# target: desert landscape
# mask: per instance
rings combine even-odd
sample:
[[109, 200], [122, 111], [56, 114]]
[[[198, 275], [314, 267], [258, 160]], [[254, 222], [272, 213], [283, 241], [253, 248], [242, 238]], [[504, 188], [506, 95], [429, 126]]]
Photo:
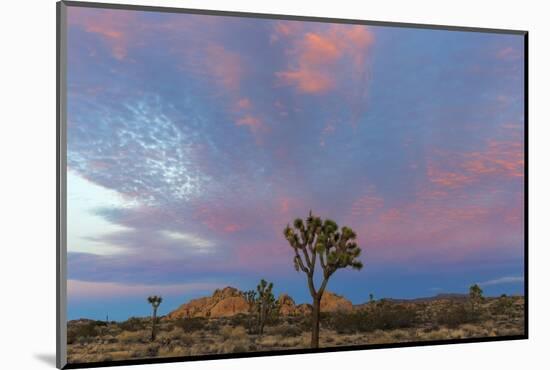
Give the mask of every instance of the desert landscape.
[[[156, 338], [152, 339], [153, 318], [149, 317], [134, 317], [122, 322], [111, 322], [82, 319], [68, 322], [68, 363], [78, 363], [162, 357], [175, 357], [309, 348], [311, 333], [311, 304], [296, 304], [288, 294], [281, 294], [272, 305], [273, 309], [266, 318], [262, 334], [258, 329], [258, 312], [247, 298], [247, 293], [232, 287], [215, 290], [211, 296], [191, 300], [164, 316], [159, 317], [156, 326]], [[433, 297], [408, 300], [376, 299], [371, 296], [369, 302], [355, 305], [342, 296], [326, 291], [321, 301], [319, 348], [345, 346], [426, 341], [520, 335], [524, 334], [524, 296], [479, 297], [471, 294], [443, 294]]]

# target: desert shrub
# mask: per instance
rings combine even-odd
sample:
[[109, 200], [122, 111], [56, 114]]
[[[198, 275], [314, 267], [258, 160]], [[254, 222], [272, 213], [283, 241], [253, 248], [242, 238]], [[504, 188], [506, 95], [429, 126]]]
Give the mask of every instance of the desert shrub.
[[286, 324], [279, 325], [274, 327], [270, 330], [270, 334], [277, 335], [279, 335], [283, 337], [295, 337], [301, 335], [303, 331], [301, 326], [295, 325], [291, 325], [284, 323]]
[[210, 320], [207, 324], [206, 323], [205, 329], [212, 333], [218, 333], [220, 329], [220, 324], [219, 322]]
[[237, 344], [233, 347], [233, 351], [232, 352], [236, 353], [240, 353], [247, 352], [248, 349], [245, 345], [241, 344]]
[[123, 322], [120, 322], [118, 325], [122, 330], [127, 331], [134, 331], [143, 330], [145, 327], [145, 323], [141, 319], [134, 317], [132, 317], [127, 320]]
[[[299, 318], [300, 320], [295, 323], [296, 326], [302, 331], [311, 331], [311, 321], [312, 319], [311, 314], [306, 314], [308, 315], [304, 315]], [[327, 319], [326, 317], [324, 320], [320, 319], [321, 323], [322, 324], [326, 323]]]
[[407, 328], [415, 326], [418, 322], [417, 313], [414, 309], [404, 305], [392, 304], [386, 302], [368, 310], [364, 310], [347, 313], [334, 313], [328, 318], [327, 323], [328, 327], [340, 334], [349, 334], [359, 332], [368, 332], [376, 330], [390, 330]]
[[164, 331], [168, 331], [168, 332], [172, 331], [177, 327], [172, 323], [162, 324], [161, 329]]
[[110, 354], [105, 354], [101, 357], [100, 361], [104, 362], [108, 362], [113, 361], [113, 356]]
[[491, 310], [493, 314], [500, 315], [505, 315], [510, 314], [513, 308], [513, 298], [507, 297], [506, 295], [502, 295], [501, 297], [497, 299], [491, 307]]
[[139, 331], [124, 331], [119, 334], [118, 334], [117, 338], [119, 342], [126, 343], [139, 343], [148, 341], [150, 338], [150, 332], [147, 330], [143, 330]]
[[148, 346], [146, 350], [146, 356], [149, 357], [156, 357], [158, 354], [160, 348], [159, 345], [155, 344], [152, 344]]
[[189, 336], [184, 336], [179, 339], [180, 343], [185, 346], [188, 347], [192, 346], [195, 342], [194, 338], [193, 337], [188, 335]]
[[197, 317], [195, 318], [186, 318], [178, 319], [174, 324], [175, 326], [180, 328], [187, 332], [193, 332], [197, 331], [202, 330], [204, 329], [207, 323], [207, 320], [203, 318]]
[[247, 332], [245, 328], [241, 326], [236, 327], [226, 326], [225, 326], [220, 329], [220, 333], [223, 339], [225, 340], [232, 339], [232, 340], [237, 339], [244, 339], [248, 337], [248, 336]]
[[453, 304], [448, 307], [440, 311], [437, 315], [435, 320], [438, 325], [445, 326], [449, 328], [455, 328], [462, 324], [471, 323], [478, 321], [479, 316], [479, 312], [466, 308], [465, 304]]
[[72, 344], [79, 340], [88, 340], [92, 338], [97, 337], [101, 332], [101, 328], [106, 326], [107, 323], [100, 321], [88, 321], [90, 322], [80, 323], [68, 326], [67, 335], [67, 343]]
[[229, 318], [227, 324], [231, 326], [241, 326], [246, 327], [249, 323], [251, 321], [249, 315], [241, 314], [239, 314]]
[[346, 313], [336, 313], [331, 317], [325, 321], [328, 327], [334, 330], [339, 334], [349, 334], [354, 333], [358, 331], [362, 331], [360, 328], [360, 322], [362, 321], [362, 317], [365, 314], [357, 312], [348, 314]]

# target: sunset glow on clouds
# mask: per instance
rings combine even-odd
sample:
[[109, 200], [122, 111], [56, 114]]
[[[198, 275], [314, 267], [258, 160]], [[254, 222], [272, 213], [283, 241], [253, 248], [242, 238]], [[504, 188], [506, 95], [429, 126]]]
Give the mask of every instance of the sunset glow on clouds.
[[300, 303], [309, 297], [303, 277], [293, 270], [291, 250], [282, 236], [283, 227], [297, 217], [305, 217], [310, 210], [356, 229], [365, 267], [361, 272], [341, 271], [333, 277], [328, 288], [358, 303], [367, 300], [369, 292], [378, 297], [412, 297], [432, 295], [435, 288], [450, 292], [463, 292], [474, 282], [486, 282], [487, 294], [521, 293], [523, 279], [524, 205], [523, 37], [512, 35], [164, 13], [68, 7], [68, 235], [69, 317], [109, 315], [117, 320], [147, 312], [148, 306], [139, 302], [149, 291], [167, 296], [161, 308], [168, 311], [185, 300], [229, 284], [248, 290], [262, 277], [275, 282], [276, 293], [289, 292]]

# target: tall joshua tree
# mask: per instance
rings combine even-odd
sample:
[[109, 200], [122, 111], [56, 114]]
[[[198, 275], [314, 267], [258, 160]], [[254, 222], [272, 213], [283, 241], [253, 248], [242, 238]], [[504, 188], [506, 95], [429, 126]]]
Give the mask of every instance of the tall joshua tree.
[[[301, 271], [306, 274], [308, 287], [313, 300], [312, 309], [312, 326], [311, 347], [316, 349], [319, 345], [319, 327], [320, 305], [321, 299], [330, 278], [338, 269], [350, 267], [358, 270], [362, 268], [362, 263], [358, 258], [361, 252], [356, 242], [356, 233], [350, 228], [345, 226], [340, 229], [336, 223], [329, 219], [323, 220], [310, 212], [305, 222], [299, 218], [294, 221], [293, 226], [287, 225], [284, 231], [284, 235], [295, 254], [293, 259], [296, 271]], [[316, 288], [314, 278], [318, 259], [322, 272], [322, 278], [320, 286]]]
[[160, 296], [149, 296], [147, 299], [150, 304], [151, 304], [153, 309], [152, 320], [152, 326], [151, 341], [154, 341], [156, 337], [156, 328], [157, 314], [157, 310], [162, 301], [162, 297]]

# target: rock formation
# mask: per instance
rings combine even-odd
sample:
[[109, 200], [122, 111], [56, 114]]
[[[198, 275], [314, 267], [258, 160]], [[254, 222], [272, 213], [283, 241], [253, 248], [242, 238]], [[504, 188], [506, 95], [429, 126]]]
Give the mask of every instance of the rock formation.
[[[197, 317], [213, 318], [228, 317], [240, 314], [249, 314], [249, 306], [242, 292], [235, 288], [231, 287], [226, 288], [214, 290], [213, 296], [194, 299], [182, 305], [178, 308], [167, 315], [167, 319], [173, 319]], [[323, 295], [321, 302], [321, 312], [348, 312], [352, 311], [353, 307], [352, 303], [342, 296], [326, 291]], [[311, 313], [311, 305], [306, 303], [304, 304], [296, 305], [294, 300], [287, 294], [282, 293], [278, 299], [279, 309], [279, 313], [284, 316], [293, 315], [302, 315]]]
[[235, 315], [241, 313], [248, 313], [249, 307], [244, 297], [242, 292], [235, 288], [231, 287], [215, 290], [211, 297], [204, 297], [192, 300], [187, 303], [182, 305], [178, 308], [167, 315], [168, 319], [173, 319], [195, 317], [226, 317]]
[[281, 294], [278, 299], [277, 302], [279, 306], [279, 313], [282, 315], [286, 316], [291, 315], [295, 315], [298, 313], [294, 300], [287, 294]]
[[325, 291], [322, 297], [320, 305], [321, 312], [350, 312], [353, 310], [353, 306], [352, 302], [348, 300], [344, 297], [328, 291]]

